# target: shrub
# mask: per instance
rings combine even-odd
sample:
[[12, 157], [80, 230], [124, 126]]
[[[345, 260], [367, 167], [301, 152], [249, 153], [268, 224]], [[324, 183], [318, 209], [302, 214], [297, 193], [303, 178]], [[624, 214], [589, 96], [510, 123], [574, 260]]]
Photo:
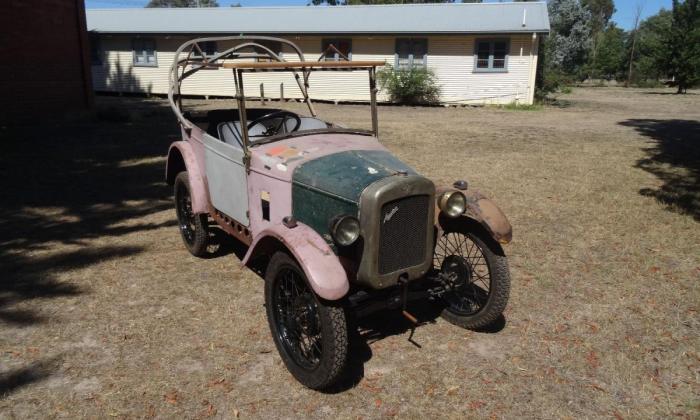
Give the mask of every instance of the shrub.
[[[538, 101], [546, 101], [549, 95], [565, 90], [567, 86], [573, 85], [575, 82], [575, 78], [558, 70], [550, 69], [543, 72], [543, 73], [539, 78], [538, 85], [535, 92], [535, 96]], [[566, 94], [571, 92], [562, 92]]]
[[387, 91], [390, 97], [391, 101], [403, 104], [436, 104], [439, 102], [440, 90], [433, 72], [427, 69], [422, 68], [400, 69], [395, 69], [390, 66], [388, 66], [377, 73], [379, 85]]

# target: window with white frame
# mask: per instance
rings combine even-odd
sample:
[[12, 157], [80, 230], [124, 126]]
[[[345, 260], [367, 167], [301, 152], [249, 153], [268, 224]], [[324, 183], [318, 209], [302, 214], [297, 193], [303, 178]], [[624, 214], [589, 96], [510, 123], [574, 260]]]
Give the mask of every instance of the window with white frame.
[[415, 67], [425, 67], [427, 64], [427, 44], [428, 42], [426, 38], [396, 38], [395, 55], [395, 67], [398, 69], [409, 69]]
[[507, 72], [507, 67], [509, 47], [509, 39], [477, 39], [475, 45], [475, 57], [474, 72]]
[[[352, 60], [352, 40], [345, 38], [338, 39], [324, 39], [322, 42], [322, 52], [325, 53], [324, 61], [335, 61]], [[331, 44], [337, 51], [329, 50]]]
[[137, 38], [132, 41], [133, 57], [133, 66], [144, 66], [157, 67], [156, 44], [154, 39], [150, 38]]

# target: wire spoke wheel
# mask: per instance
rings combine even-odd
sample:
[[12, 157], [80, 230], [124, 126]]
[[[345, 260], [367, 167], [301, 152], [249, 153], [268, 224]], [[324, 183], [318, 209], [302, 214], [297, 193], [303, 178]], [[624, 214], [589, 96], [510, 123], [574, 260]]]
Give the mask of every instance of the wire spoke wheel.
[[279, 251], [272, 256], [266, 270], [265, 279], [265, 299], [268, 321], [275, 345], [289, 372], [300, 382], [307, 387], [318, 390], [328, 388], [338, 381], [347, 362], [348, 342], [347, 321], [344, 307], [338, 302], [330, 302], [318, 297], [310, 287], [303, 269], [289, 254]]
[[483, 252], [477, 243], [468, 235], [458, 232], [447, 232], [437, 242], [434, 257], [434, 267], [445, 274], [450, 275], [451, 281], [450, 287], [451, 291], [445, 294], [444, 299], [454, 312], [464, 315], [472, 315], [478, 313], [485, 305], [488, 299], [491, 288], [491, 278], [488, 265]]
[[278, 279], [273, 298], [275, 314], [275, 319], [280, 340], [296, 363], [305, 368], [311, 370], [318, 366], [321, 359], [323, 348], [319, 313], [317, 303], [311, 291], [300, 276], [293, 269], [285, 268], [278, 273]]
[[485, 326], [496, 320], [502, 313], [507, 303], [510, 286], [510, 277], [506, 258], [500, 246], [488, 236], [459, 227], [445, 230], [443, 235], [437, 238], [433, 260], [433, 269], [442, 273], [442, 277], [447, 290], [442, 297], [446, 306], [441, 316], [449, 321], [465, 328], [477, 329]]

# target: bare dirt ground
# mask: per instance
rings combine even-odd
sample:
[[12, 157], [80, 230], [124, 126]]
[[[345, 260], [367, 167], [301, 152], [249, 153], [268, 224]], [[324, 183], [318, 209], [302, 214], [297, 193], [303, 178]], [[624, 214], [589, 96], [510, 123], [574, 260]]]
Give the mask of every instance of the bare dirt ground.
[[[700, 228], [700, 93], [679, 96], [660, 90], [576, 89], [556, 106], [528, 112], [488, 108], [380, 107], [381, 139], [393, 152], [424, 174], [446, 184], [462, 177], [497, 201], [514, 224], [514, 241], [508, 248], [514, 286], [504, 324], [482, 333], [461, 330], [428, 313], [413, 337], [421, 347], [409, 343], [406, 323], [392, 313], [370, 319], [353, 348], [352, 370], [345, 385], [335, 393], [323, 394], [304, 389], [288, 374], [276, 352], [265, 320], [262, 279], [239, 265], [240, 245], [223, 240], [220, 256], [202, 261], [189, 255], [180, 241], [168, 188], [163, 182], [164, 154], [179, 132], [163, 100], [98, 98], [101, 118], [1, 129], [0, 178], [0, 418], [67, 417], [372, 418], [386, 416], [437, 418], [491, 417], [518, 418], [659, 418], [700, 416]], [[319, 105], [320, 116], [350, 125], [369, 125], [368, 107]]]

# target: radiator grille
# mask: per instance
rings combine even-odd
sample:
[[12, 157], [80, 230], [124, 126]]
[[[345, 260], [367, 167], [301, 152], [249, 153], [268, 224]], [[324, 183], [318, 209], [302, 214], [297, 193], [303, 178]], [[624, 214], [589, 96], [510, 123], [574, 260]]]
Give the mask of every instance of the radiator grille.
[[380, 274], [386, 274], [423, 263], [426, 255], [427, 240], [426, 236], [430, 201], [428, 195], [418, 195], [403, 198], [389, 202], [383, 205], [381, 212], [380, 227], [378, 269]]

